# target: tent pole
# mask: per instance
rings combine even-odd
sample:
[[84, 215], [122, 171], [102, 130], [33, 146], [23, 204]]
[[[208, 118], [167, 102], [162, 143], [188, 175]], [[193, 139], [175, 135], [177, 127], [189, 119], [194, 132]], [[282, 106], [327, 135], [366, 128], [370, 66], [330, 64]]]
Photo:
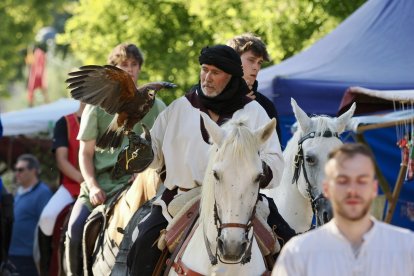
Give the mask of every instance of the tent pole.
[[390, 223], [392, 219], [399, 196], [402, 186], [403, 185], [407, 170], [408, 161], [404, 157], [403, 159], [400, 168], [396, 184], [393, 191], [392, 198], [391, 200], [387, 198], [389, 202], [388, 207], [387, 213], [385, 218], [385, 222]]
[[[375, 169], [377, 178], [380, 186], [385, 196], [388, 201], [392, 201], [393, 199], [393, 195], [391, 194], [391, 190], [389, 185], [387, 181], [383, 175], [376, 162], [374, 162]], [[363, 132], [359, 132], [357, 133], [356, 134], [356, 140], [364, 144], [372, 150], [370, 146], [366, 141], [363, 135]]]

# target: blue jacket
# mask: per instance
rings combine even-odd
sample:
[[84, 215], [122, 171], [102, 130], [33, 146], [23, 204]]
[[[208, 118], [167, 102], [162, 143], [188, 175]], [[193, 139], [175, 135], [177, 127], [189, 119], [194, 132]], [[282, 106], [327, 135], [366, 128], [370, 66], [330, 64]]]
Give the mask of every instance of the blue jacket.
[[52, 192], [48, 186], [42, 182], [38, 182], [30, 191], [20, 194], [16, 194], [14, 200], [14, 219], [9, 255], [16, 256], [33, 256], [33, 251], [34, 235], [42, 210], [52, 196]]

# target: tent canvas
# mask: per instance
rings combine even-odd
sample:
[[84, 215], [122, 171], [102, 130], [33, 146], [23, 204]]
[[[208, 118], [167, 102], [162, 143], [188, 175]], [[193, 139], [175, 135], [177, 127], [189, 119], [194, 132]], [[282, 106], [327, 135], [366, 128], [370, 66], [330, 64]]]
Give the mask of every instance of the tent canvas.
[[14, 111], [1, 114], [1, 119], [3, 126], [3, 135], [6, 136], [35, 134], [41, 132], [47, 132], [53, 129], [54, 125], [59, 118], [65, 115], [75, 112], [79, 107], [79, 102], [75, 100], [66, 98], [62, 98], [52, 103], [42, 105], [35, 107], [22, 110]]
[[278, 64], [261, 70], [258, 76], [259, 90], [274, 101], [280, 115], [291, 115], [290, 98], [293, 97], [303, 109], [310, 113], [336, 114], [340, 101], [345, 90], [351, 86], [361, 86], [376, 89], [414, 89], [414, 79], [412, 73], [414, 66], [414, 37], [412, 33], [414, 26], [414, 17], [411, 13], [414, 9], [414, 1], [408, 0], [369, 0], [329, 34], [304, 51]]
[[[261, 70], [258, 76], [259, 90], [273, 101], [280, 115], [280, 123], [282, 130], [282, 146], [290, 137], [290, 127], [294, 121], [293, 113], [289, 103], [292, 96], [304, 110], [311, 114], [319, 114], [336, 115], [344, 93], [350, 86], [361, 86], [371, 89], [388, 90], [414, 89], [414, 79], [412, 73], [414, 66], [414, 37], [412, 33], [414, 26], [414, 17], [411, 13], [414, 9], [414, 1], [408, 0], [369, 0], [343, 22], [334, 30], [326, 36], [304, 51], [278, 64]], [[373, 149], [378, 160], [379, 165], [389, 183], [395, 182], [400, 161], [400, 151], [395, 145], [396, 141], [395, 128], [391, 128], [368, 131], [364, 134], [367, 141]], [[414, 229], [414, 217], [410, 218], [407, 214], [414, 212], [414, 204], [413, 199], [414, 188], [405, 185], [401, 195], [402, 201], [407, 195], [412, 197], [404, 207], [399, 208], [392, 223]]]

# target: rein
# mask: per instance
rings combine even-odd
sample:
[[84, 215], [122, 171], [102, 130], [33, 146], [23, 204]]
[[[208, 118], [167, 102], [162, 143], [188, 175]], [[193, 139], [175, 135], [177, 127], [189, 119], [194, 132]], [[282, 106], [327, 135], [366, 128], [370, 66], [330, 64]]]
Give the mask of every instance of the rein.
[[246, 240], [249, 240], [249, 245], [245, 251], [242, 258], [237, 262], [229, 262], [223, 261], [220, 257], [218, 253], [218, 246], [216, 246], [215, 254], [213, 254], [211, 249], [210, 244], [206, 235], [203, 226], [203, 234], [206, 247], [209, 258], [212, 265], [216, 265], [219, 261], [225, 264], [245, 264], [251, 261], [251, 252], [253, 241], [254, 232], [249, 239], [248, 235], [253, 224], [252, 222], [254, 217], [256, 213], [256, 206], [259, 199], [259, 193], [258, 191], [257, 199], [248, 222], [246, 224], [234, 223], [222, 223], [222, 222], [218, 214], [216, 200], [214, 206], [214, 221], [216, 228], [218, 234], [216, 240], [221, 236], [221, 231], [226, 228], [241, 228], [245, 230], [245, 236]]
[[313, 131], [302, 137], [298, 142], [298, 150], [294, 158], [294, 162], [295, 170], [293, 175], [292, 184], [297, 183], [302, 169], [303, 173], [307, 186], [306, 190], [308, 193], [313, 213], [316, 214], [316, 210], [317, 202], [324, 197], [322, 193], [316, 196], [312, 193], [312, 186], [309, 180], [304, 159], [303, 147], [302, 146], [304, 141], [318, 137], [323, 137], [328, 138], [335, 137], [339, 139], [339, 134], [328, 130], [324, 132], [317, 132]]

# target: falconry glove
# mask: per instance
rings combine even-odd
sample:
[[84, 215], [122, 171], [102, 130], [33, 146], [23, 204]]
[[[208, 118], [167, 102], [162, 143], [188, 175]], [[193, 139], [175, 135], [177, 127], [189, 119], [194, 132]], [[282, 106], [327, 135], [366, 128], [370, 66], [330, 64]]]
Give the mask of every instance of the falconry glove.
[[148, 129], [143, 123], [142, 126], [145, 134], [145, 138], [143, 138], [132, 131], [128, 133], [129, 144], [119, 153], [117, 161], [112, 171], [112, 178], [116, 179], [126, 174], [140, 173], [146, 169], [150, 165], [154, 158], [154, 155], [152, 149], [151, 137]]

